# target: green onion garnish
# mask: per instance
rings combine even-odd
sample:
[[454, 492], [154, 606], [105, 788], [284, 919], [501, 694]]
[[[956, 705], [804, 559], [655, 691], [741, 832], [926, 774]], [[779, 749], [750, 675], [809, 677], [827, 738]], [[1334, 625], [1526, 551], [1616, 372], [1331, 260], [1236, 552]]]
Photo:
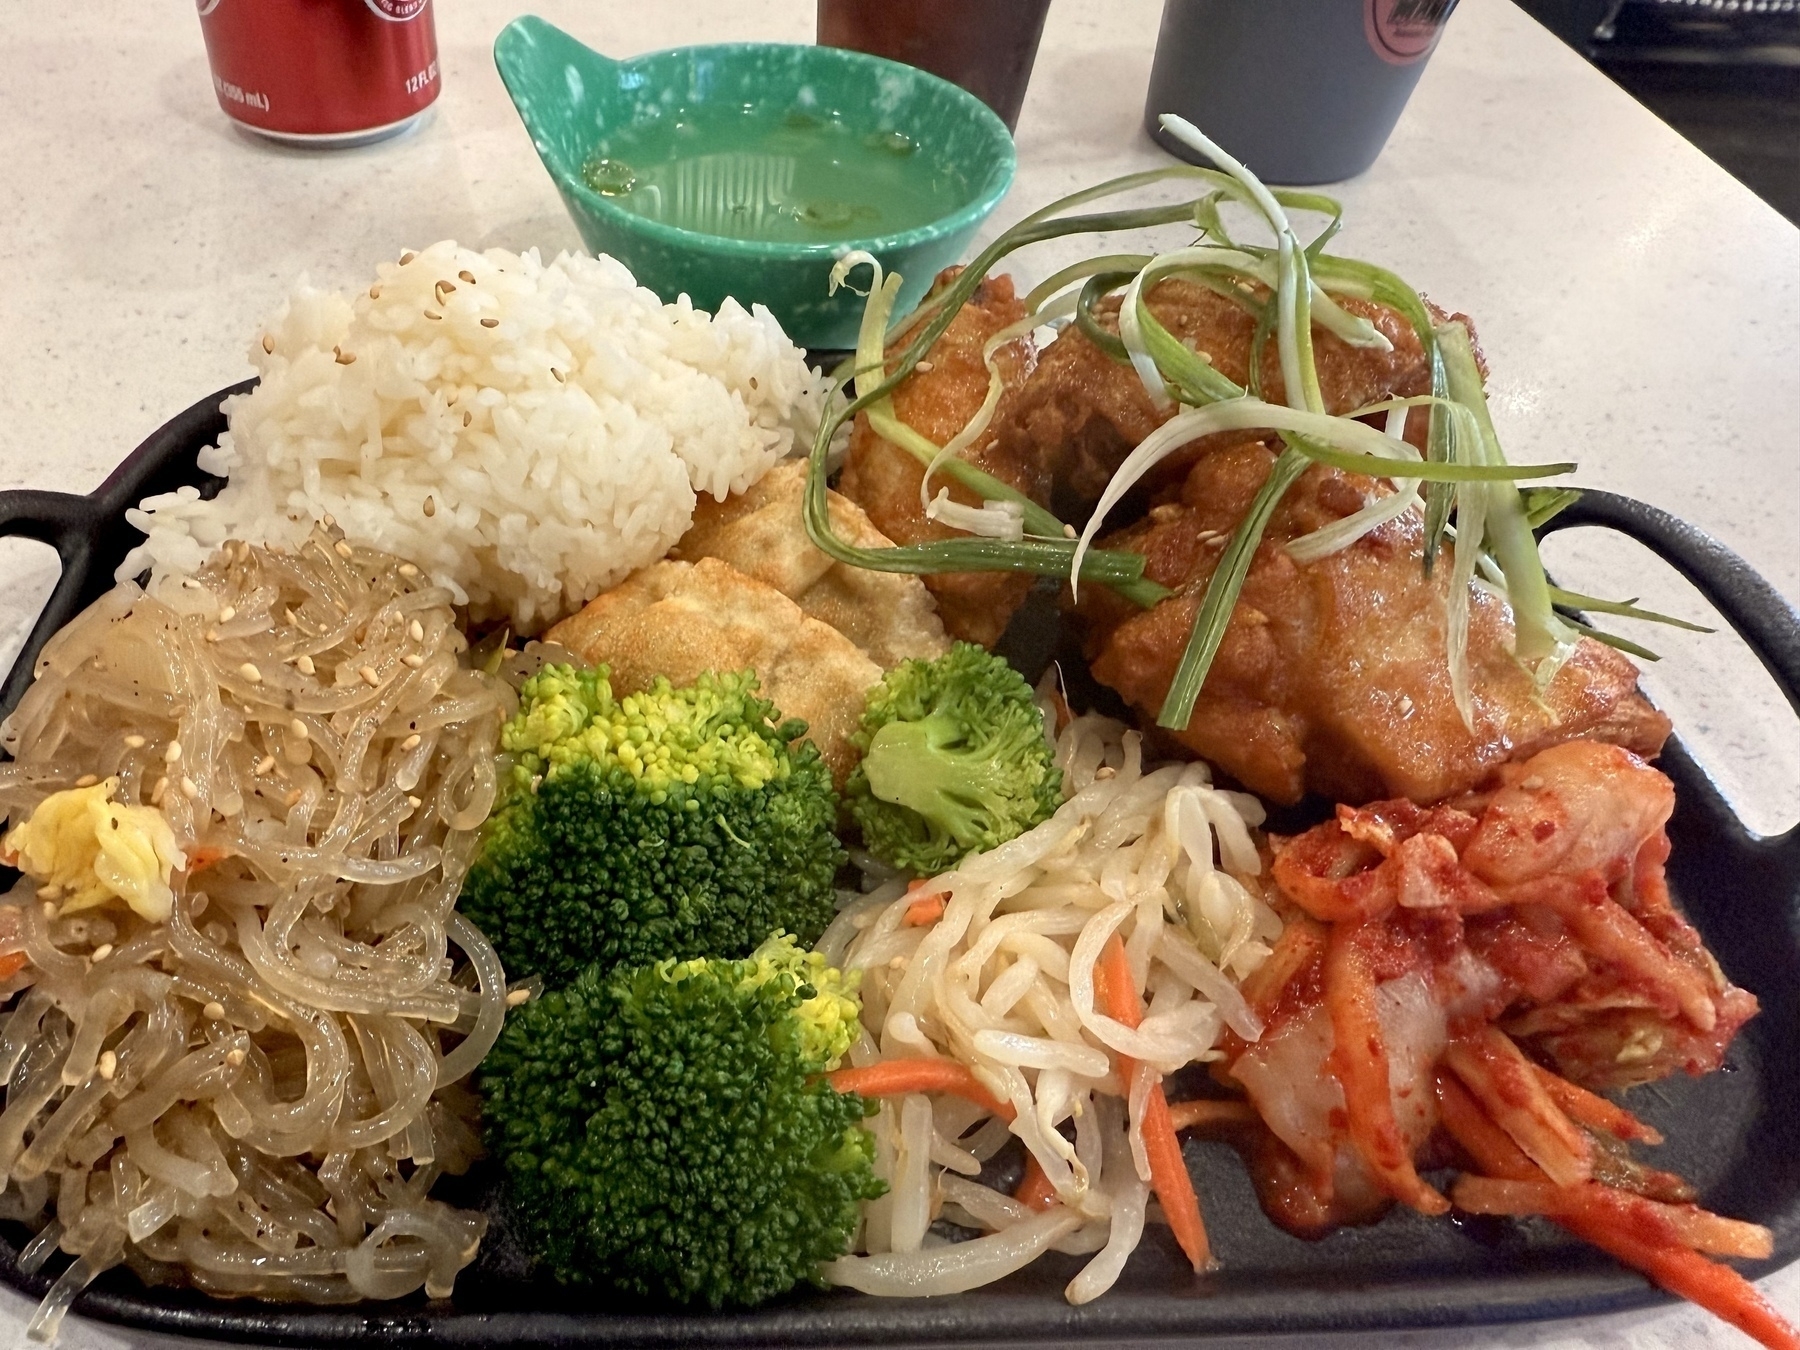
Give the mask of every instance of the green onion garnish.
[[1561, 610], [1566, 609], [1609, 614], [1660, 624], [1702, 634], [1715, 633], [1715, 629], [1673, 616], [1641, 608], [1637, 604], [1635, 599], [1624, 601], [1612, 601], [1551, 586], [1550, 592], [1553, 603]]
[[1567, 488], [1532, 487], [1523, 490], [1527, 520], [1534, 532], [1540, 529], [1549, 521], [1580, 499], [1581, 495], [1579, 490]]
[[[892, 313], [899, 283], [865, 255], [843, 259], [833, 271], [833, 288], [859, 265], [874, 270], [856, 356], [837, 378], [841, 392], [813, 443], [806, 506], [808, 535], [827, 554], [859, 566], [903, 572], [1018, 570], [1108, 586], [1142, 606], [1154, 605], [1172, 593], [1144, 577], [1142, 556], [1092, 546], [1109, 512], [1156, 463], [1201, 436], [1228, 430], [1274, 431], [1284, 445], [1248, 513], [1235, 530], [1207, 587], [1158, 724], [1186, 727], [1266, 527], [1286, 491], [1315, 463], [1392, 482], [1393, 494], [1286, 546], [1298, 562], [1323, 558], [1409, 511], [1423, 510], [1425, 573], [1446, 541], [1454, 540], [1446, 657], [1463, 720], [1473, 720], [1466, 651], [1470, 587], [1479, 584], [1503, 590], [1514, 611], [1515, 655], [1544, 685], [1567, 658], [1579, 631], [1653, 660], [1642, 648], [1601, 633], [1559, 609], [1577, 608], [1696, 627], [1625, 603], [1600, 601], [1549, 586], [1533, 532], [1579, 497], [1573, 488], [1519, 487], [1523, 481], [1571, 472], [1573, 463], [1510, 465], [1499, 448], [1469, 335], [1459, 323], [1438, 323], [1416, 290], [1386, 268], [1326, 252], [1341, 226], [1341, 205], [1321, 193], [1268, 188], [1183, 119], [1164, 117], [1164, 128], [1208, 156], [1217, 167], [1171, 166], [1116, 178], [1051, 203], [1000, 235], [947, 287], [898, 324]], [[1132, 452], [1114, 474], [1080, 537], [1053, 514], [961, 457], [986, 432], [1004, 387], [993, 358], [1005, 341], [1057, 320], [1074, 322], [1108, 357], [1133, 367], [1156, 408], [1182, 405]], [[949, 444], [938, 446], [896, 416], [889, 394], [915, 367], [999, 260], [1031, 244], [1078, 233], [1108, 234], [1179, 223], [1199, 232], [1191, 243], [1161, 254], [1103, 253], [1058, 271], [1025, 297], [1029, 318], [994, 336], [983, 350], [991, 382], [981, 409]], [[875, 431], [926, 465], [921, 500], [933, 517], [968, 532], [968, 537], [903, 547], [862, 550], [832, 535], [825, 494], [828, 450], [840, 427], [864, 411]], [[1389, 347], [1388, 338], [1333, 297], [1370, 299], [1401, 315], [1417, 336], [1429, 364], [1431, 392], [1334, 416], [1325, 412], [1313, 352], [1314, 324], [1351, 345]], [[1210, 288], [1255, 317], [1248, 390], [1238, 386], [1164, 327], [1147, 302], [1157, 284], [1174, 276]], [[1203, 196], [1163, 206], [1078, 213], [1091, 202], [1169, 181], [1200, 184]], [[1273, 246], [1234, 240], [1219, 209], [1228, 201], [1249, 208], [1273, 237]], [[1266, 401], [1261, 386], [1262, 351], [1270, 338], [1276, 342], [1286, 407]], [[942, 474], [983, 499], [979, 509], [931, 495], [932, 479]], [[1326, 216], [1324, 227], [1303, 245], [1286, 212]], [[1424, 456], [1401, 438], [1409, 415], [1429, 419]], [[1095, 314], [1102, 297], [1122, 291], [1115, 334]], [[1357, 419], [1387, 413], [1385, 431]]]

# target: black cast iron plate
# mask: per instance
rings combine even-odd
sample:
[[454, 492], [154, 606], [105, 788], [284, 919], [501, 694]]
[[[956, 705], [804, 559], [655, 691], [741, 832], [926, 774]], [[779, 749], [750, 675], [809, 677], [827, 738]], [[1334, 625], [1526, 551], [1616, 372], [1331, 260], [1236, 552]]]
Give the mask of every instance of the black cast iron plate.
[[[1221, 1145], [1190, 1141], [1186, 1153], [1223, 1266], [1203, 1278], [1186, 1269], [1166, 1230], [1153, 1226], [1112, 1292], [1085, 1307], [1069, 1307], [1061, 1291], [1083, 1260], [1052, 1255], [999, 1284], [965, 1295], [924, 1300], [877, 1299], [843, 1291], [803, 1293], [751, 1312], [696, 1313], [634, 1303], [609, 1294], [573, 1294], [526, 1280], [517, 1250], [498, 1221], [476, 1263], [458, 1279], [454, 1300], [333, 1308], [215, 1300], [188, 1291], [145, 1288], [122, 1269], [108, 1273], [75, 1303], [77, 1313], [124, 1325], [243, 1343], [474, 1346], [781, 1346], [1004, 1342], [1066, 1343], [1493, 1323], [1604, 1313], [1667, 1301], [1639, 1276], [1548, 1225], [1494, 1220], [1431, 1221], [1401, 1209], [1373, 1227], [1341, 1230], [1315, 1243], [1289, 1237], [1263, 1218], [1238, 1158]], [[1736, 1043], [1723, 1073], [1640, 1088], [1627, 1101], [1670, 1139], [1648, 1159], [1696, 1181], [1709, 1208], [1773, 1228], [1775, 1256], [1740, 1268], [1755, 1278], [1800, 1256], [1800, 933], [1800, 827], [1774, 840], [1750, 836], [1677, 740], [1660, 761], [1678, 787], [1670, 877], [1675, 892], [1732, 979], [1761, 998], [1762, 1011]], [[112, 572], [137, 537], [122, 514], [145, 495], [189, 482], [212, 488], [194, 457], [225, 428], [219, 400], [245, 385], [206, 398], [151, 436], [94, 495], [0, 492], [0, 534], [34, 537], [58, 547], [64, 575], [0, 693], [0, 714], [22, 693], [41, 642], [112, 584]], [[1650, 506], [1594, 492], [1555, 525], [1602, 525], [1639, 537], [1696, 583], [1758, 652], [1795, 708], [1800, 711], [1800, 619], [1779, 595], [1722, 546]], [[1039, 605], [1007, 638], [1014, 660], [1037, 666], [1058, 648], [1053, 610]], [[23, 1228], [0, 1234], [0, 1279], [35, 1299], [48, 1288], [52, 1274], [22, 1275], [14, 1265]], [[490, 1203], [484, 1177], [467, 1178], [466, 1202]]]

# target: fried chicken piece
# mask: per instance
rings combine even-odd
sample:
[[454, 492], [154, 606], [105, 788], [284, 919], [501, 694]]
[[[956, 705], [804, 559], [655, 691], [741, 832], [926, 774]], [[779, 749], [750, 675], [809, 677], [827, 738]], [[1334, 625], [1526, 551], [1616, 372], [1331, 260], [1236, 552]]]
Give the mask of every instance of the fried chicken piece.
[[[1073, 324], [1048, 346], [998, 424], [1001, 446], [1013, 460], [1043, 463], [1055, 478], [1056, 508], [1067, 519], [1084, 519], [1125, 456], [1177, 409], [1155, 410], [1133, 368], [1108, 356]], [[1312, 335], [1321, 393], [1328, 413], [1341, 414], [1386, 398], [1430, 393], [1430, 369], [1416, 332], [1398, 312], [1373, 302], [1347, 297], [1338, 302], [1350, 313], [1369, 320], [1392, 344], [1392, 351], [1352, 347], [1315, 324]], [[1197, 283], [1174, 277], [1160, 283], [1149, 292], [1150, 310], [1174, 336], [1206, 354], [1220, 374], [1247, 388], [1255, 320], [1236, 303]], [[1201, 455], [1218, 448], [1260, 439], [1263, 432], [1232, 431], [1197, 440], [1158, 466], [1148, 481], [1150, 486], [1176, 482]], [[1262, 395], [1270, 403], [1286, 401], [1276, 344], [1271, 335], [1264, 348], [1261, 365]], [[1095, 308], [1101, 327], [1116, 334], [1119, 299], [1111, 296]], [[1411, 417], [1408, 431], [1421, 438], [1428, 419]]]
[[649, 687], [660, 674], [679, 686], [707, 671], [755, 670], [762, 692], [783, 716], [803, 719], [840, 789], [859, 756], [849, 740], [863, 709], [865, 691], [882, 677], [882, 669], [838, 630], [805, 614], [791, 598], [712, 557], [694, 563], [663, 561], [641, 569], [550, 630], [545, 640], [562, 645], [588, 663], [609, 665], [614, 692], [622, 695]]
[[[918, 369], [893, 391], [893, 406], [900, 419], [940, 446], [952, 439], [980, 409], [990, 384], [981, 349], [991, 335], [1026, 316], [1008, 275], [985, 279], [934, 345]], [[837, 489], [864, 509], [877, 530], [902, 545], [971, 537], [925, 517], [919, 500], [923, 467], [913, 455], [877, 436], [861, 413], [855, 420], [847, 459]], [[992, 647], [1031, 588], [1033, 577], [1010, 572], [928, 574], [923, 582], [936, 598], [943, 623], [950, 636]], [[1049, 481], [1034, 447], [1022, 446], [1022, 453], [1004, 448], [992, 433], [964, 455], [970, 463], [1040, 502], [1048, 501]], [[1003, 346], [995, 359], [1010, 392], [1032, 371], [1036, 352], [1028, 336]], [[980, 506], [980, 499], [941, 473], [933, 486], [948, 487], [954, 500]], [[962, 269], [953, 267], [940, 274], [934, 290], [950, 284]], [[1006, 419], [1005, 397], [994, 422], [996, 426]]]
[[[884, 670], [908, 658], [933, 658], [951, 646], [930, 594], [917, 576], [875, 571], [835, 561], [809, 542], [802, 515], [808, 468], [804, 460], [789, 460], [773, 468], [746, 491], [718, 501], [703, 495], [695, 510], [693, 524], [671, 552], [672, 559], [694, 562], [704, 557], [716, 558], [793, 599], [806, 614], [839, 630]], [[880, 548], [892, 545], [858, 505], [836, 492], [828, 490], [828, 510], [835, 535], [860, 548]]]
[[[1511, 655], [1512, 619], [1508, 603], [1482, 587], [1471, 590], [1468, 650], [1474, 706], [1474, 732], [1465, 727], [1454, 703], [1446, 654], [1448, 560], [1428, 580], [1421, 569], [1423, 524], [1410, 512], [1329, 558], [1302, 566], [1282, 545], [1364, 507], [1380, 489], [1374, 480], [1315, 466], [1289, 491], [1271, 520], [1187, 729], [1171, 737], [1269, 798], [1291, 803], [1310, 790], [1347, 803], [1397, 796], [1428, 803], [1476, 788], [1497, 765], [1576, 737], [1604, 738], [1648, 757], [1659, 751], [1671, 724], [1637, 692], [1634, 664], [1615, 650], [1586, 638], [1543, 692]], [[1145, 555], [1146, 575], [1178, 592], [1149, 611], [1134, 610], [1099, 586], [1080, 592], [1092, 673], [1152, 720], [1167, 693], [1208, 582], [1228, 540], [1269, 471], [1275, 452], [1259, 442], [1212, 451], [1191, 467], [1178, 496], [1104, 544]]]

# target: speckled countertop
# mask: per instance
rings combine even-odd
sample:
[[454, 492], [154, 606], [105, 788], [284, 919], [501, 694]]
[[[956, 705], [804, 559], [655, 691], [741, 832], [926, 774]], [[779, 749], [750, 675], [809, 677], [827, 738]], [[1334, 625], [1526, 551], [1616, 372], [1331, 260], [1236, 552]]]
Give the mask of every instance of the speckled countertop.
[[[188, 5], [13, 0], [0, 18], [0, 485], [88, 491], [152, 429], [199, 397], [250, 374], [244, 352], [264, 315], [299, 274], [346, 289], [366, 281], [376, 260], [446, 236], [474, 246], [573, 248], [579, 242], [503, 93], [488, 48], [523, 0], [453, 0], [438, 16], [445, 91], [429, 124], [403, 140], [330, 155], [283, 150], [236, 132], [214, 106], [199, 29]], [[1463, 0], [1382, 160], [1340, 190], [1349, 218], [1341, 247], [1396, 268], [1439, 303], [1474, 315], [1491, 364], [1495, 420], [1515, 460], [1579, 459], [1581, 480], [1661, 504], [1726, 540], [1793, 599], [1800, 586], [1800, 233], [1505, 0]], [[1154, 0], [1055, 0], [1018, 131], [1019, 180], [995, 219], [1003, 223], [1069, 190], [1164, 158], [1138, 128], [1160, 5]], [[1734, 639], [1658, 632], [1649, 637], [1666, 658], [1645, 680], [1753, 828], [1781, 831], [1800, 818], [1800, 732], [1772, 685]], [[679, 6], [542, 0], [536, 11], [608, 53], [623, 55], [698, 39], [811, 40], [809, 0], [692, 0]], [[1581, 1322], [1342, 1339], [1342, 1350], [1743, 1346], [1744, 1338], [1688, 1308]], [[1560, 575], [1587, 592], [1641, 596], [1653, 607], [1704, 618], [1699, 598], [1635, 545], [1586, 532], [1558, 537], [1547, 551]], [[39, 547], [0, 540], [0, 669], [54, 578], [54, 559]], [[140, 1339], [71, 1318], [63, 1344], [113, 1347]], [[16, 1342], [28, 1310], [22, 1298], [0, 1291], [0, 1342]], [[1800, 1313], [1800, 1265], [1769, 1279], [1769, 1293], [1791, 1314]], [[1020, 264], [1034, 281], [1080, 252], [1050, 245]]]

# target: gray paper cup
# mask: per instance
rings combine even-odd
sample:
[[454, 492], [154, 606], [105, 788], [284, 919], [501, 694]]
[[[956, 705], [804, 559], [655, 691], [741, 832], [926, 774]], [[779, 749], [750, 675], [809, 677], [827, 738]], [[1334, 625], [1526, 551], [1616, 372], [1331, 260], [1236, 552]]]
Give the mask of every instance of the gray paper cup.
[[1163, 133], [1157, 120], [1164, 113], [1179, 113], [1266, 181], [1300, 185], [1337, 181], [1360, 173], [1375, 161], [1394, 126], [1457, 0], [1166, 0], [1145, 110], [1145, 125], [1154, 140], [1182, 159], [1201, 163], [1197, 153]]

